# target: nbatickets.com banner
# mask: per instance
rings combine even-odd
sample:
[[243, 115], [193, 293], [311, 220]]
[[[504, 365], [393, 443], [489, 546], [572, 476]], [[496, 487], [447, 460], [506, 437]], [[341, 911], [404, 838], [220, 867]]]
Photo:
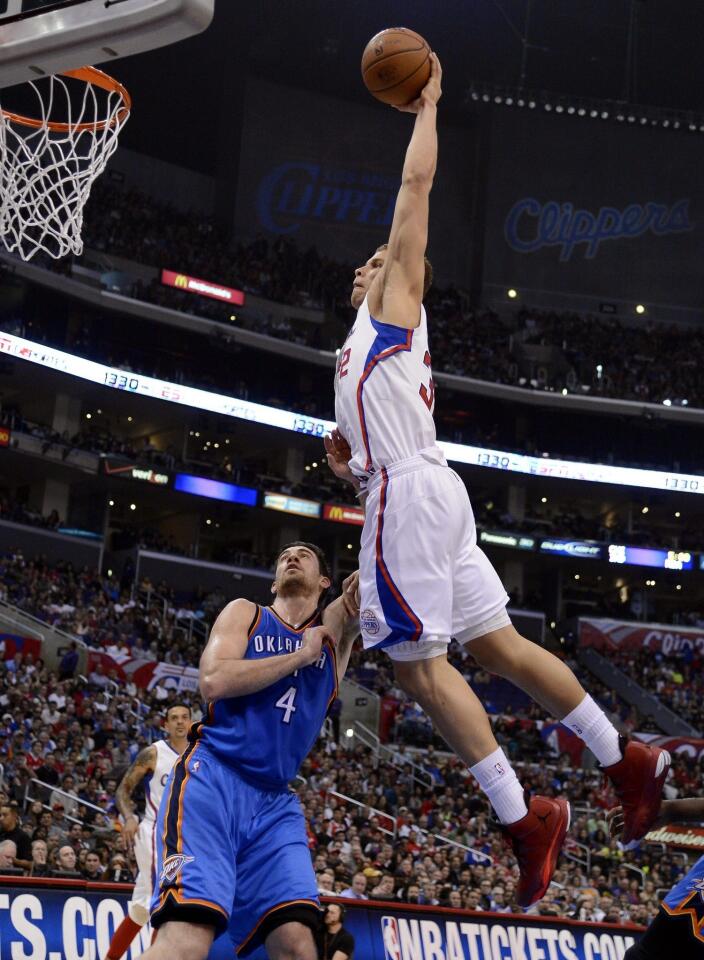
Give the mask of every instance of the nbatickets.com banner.
[[[354, 960], [623, 960], [626, 950], [639, 939], [641, 931], [630, 928], [504, 915], [476, 914], [424, 907], [404, 908], [389, 904], [344, 902], [347, 912], [343, 925], [355, 938]], [[82, 882], [34, 881], [7, 877], [0, 879], [0, 959], [9, 960], [99, 960], [106, 955], [113, 932], [125, 916], [131, 888], [127, 885], [102, 885], [91, 887]], [[226, 933], [214, 943], [207, 960], [233, 960], [232, 945]], [[145, 928], [124, 959], [135, 960], [146, 950], [152, 935]], [[250, 955], [250, 960], [266, 960], [266, 953], [261, 949]]]

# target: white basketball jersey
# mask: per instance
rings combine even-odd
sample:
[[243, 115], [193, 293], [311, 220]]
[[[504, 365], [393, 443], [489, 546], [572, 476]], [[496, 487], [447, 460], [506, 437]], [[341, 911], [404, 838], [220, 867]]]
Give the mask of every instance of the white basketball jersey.
[[435, 446], [436, 434], [433, 416], [435, 390], [428, 347], [427, 322], [424, 306], [420, 307], [420, 325], [408, 330], [378, 321], [371, 317], [366, 296], [352, 328], [339, 354], [335, 379], [335, 409], [337, 425], [352, 449], [351, 470], [363, 483], [383, 467], [412, 457]]
[[152, 744], [156, 749], [156, 763], [154, 773], [144, 779], [146, 802], [144, 820], [155, 821], [157, 816], [165, 785], [172, 769], [180, 755], [170, 745], [167, 740], [161, 740]]

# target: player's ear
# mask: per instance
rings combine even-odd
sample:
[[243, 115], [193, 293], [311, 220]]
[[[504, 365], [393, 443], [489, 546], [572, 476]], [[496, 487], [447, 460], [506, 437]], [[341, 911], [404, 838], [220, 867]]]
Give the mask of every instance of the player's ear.
[[271, 593], [275, 596], [277, 591], [276, 584], [276, 580], [273, 580], [271, 586]]
[[327, 577], [320, 577], [319, 585], [321, 590], [325, 591], [329, 590], [332, 584], [331, 580]]

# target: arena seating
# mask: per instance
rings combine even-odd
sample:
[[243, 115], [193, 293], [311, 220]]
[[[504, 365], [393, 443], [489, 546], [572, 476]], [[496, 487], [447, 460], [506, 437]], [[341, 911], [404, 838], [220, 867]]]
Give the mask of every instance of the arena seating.
[[[410, 749], [402, 746], [386, 761], [362, 744], [340, 745], [327, 733], [302, 766], [299, 790], [309, 824], [309, 841], [320, 890], [341, 893], [350, 888], [354, 874], [363, 874], [367, 896], [380, 899], [448, 905], [502, 912], [512, 907], [517, 873], [475, 784], [458, 762], [430, 748], [409, 765]], [[23, 830], [34, 844], [32, 874], [40, 876], [66, 869], [67, 853], [59, 860], [58, 851], [70, 845], [75, 853], [75, 870], [93, 879], [126, 881], [132, 877], [136, 864], [123, 852], [113, 794], [121, 776], [139, 749], [160, 736], [160, 714], [178, 695], [159, 687], [150, 692], [140, 691], [141, 710], [135, 711], [135, 689], [130, 683], [108, 693], [97, 676], [84, 681], [72, 675], [60, 680], [32, 658], [20, 655], [0, 665], [2, 803], [15, 805]], [[682, 860], [647, 844], [627, 854], [607, 836], [603, 813], [613, 798], [603, 792], [599, 774], [571, 768], [566, 756], [516, 764], [527, 787], [549, 794], [566, 793], [575, 805], [576, 823], [548, 896], [534, 909], [538, 914], [620, 922], [646, 922], [656, 913], [658, 893], [681, 873]], [[536, 743], [533, 731], [508, 716], [515, 752], [527, 757]], [[672, 782], [689, 793], [698, 770], [693, 760], [677, 756]], [[497, 724], [501, 740], [506, 740], [507, 725]], [[196, 699], [192, 697], [195, 719], [200, 715]]]

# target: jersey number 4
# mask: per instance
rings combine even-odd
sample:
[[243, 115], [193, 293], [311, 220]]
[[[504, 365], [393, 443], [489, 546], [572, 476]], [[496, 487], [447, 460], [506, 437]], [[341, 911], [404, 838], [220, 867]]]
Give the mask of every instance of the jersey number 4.
[[279, 699], [274, 706], [284, 711], [281, 721], [288, 724], [291, 722], [291, 716], [296, 710], [294, 703], [297, 692], [297, 688], [295, 686], [291, 686]]

